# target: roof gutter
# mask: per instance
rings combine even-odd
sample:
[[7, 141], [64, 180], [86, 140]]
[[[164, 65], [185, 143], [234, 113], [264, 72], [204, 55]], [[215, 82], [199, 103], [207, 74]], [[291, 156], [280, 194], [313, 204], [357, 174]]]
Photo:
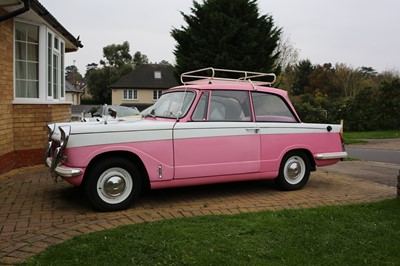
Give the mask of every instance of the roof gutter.
[[0, 22], [1, 22], [19, 15], [24, 13], [30, 10], [30, 0], [23, 0], [24, 3], [24, 7], [21, 8], [14, 11], [10, 13], [8, 13], [4, 15], [0, 16]]
[[12, 18], [31, 10], [37, 14], [48, 23], [57, 30], [68, 40], [77, 48], [72, 48], [68, 49], [66, 46], [66, 52], [70, 52], [75, 51], [79, 48], [82, 48], [83, 46], [78, 38], [76, 38], [70, 33], [51, 15], [47, 9], [36, 0], [18, 0], [23, 2], [25, 6], [21, 8], [7, 14], [0, 16], [0, 22], [4, 21], [8, 19]]
[[[79, 38], [80, 37], [76, 38], [64, 28], [50, 12], [41, 4], [37, 1], [33, 0], [23, 0], [26, 1], [32, 1], [31, 6], [32, 10], [34, 11], [41, 17], [51, 25], [54, 29], [58, 30], [61, 34], [78, 48], [82, 48], [83, 46], [80, 41]], [[76, 51], [76, 49], [68, 50], [66, 47], [66, 52]]]

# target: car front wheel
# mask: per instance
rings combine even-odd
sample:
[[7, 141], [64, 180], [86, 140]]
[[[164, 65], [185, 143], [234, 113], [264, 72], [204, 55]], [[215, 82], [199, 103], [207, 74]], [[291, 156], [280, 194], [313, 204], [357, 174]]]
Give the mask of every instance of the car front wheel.
[[299, 151], [295, 151], [287, 154], [282, 159], [279, 172], [279, 176], [275, 179], [277, 184], [281, 189], [291, 191], [289, 190], [294, 190], [301, 189], [308, 181], [310, 173], [310, 164], [309, 160], [307, 156], [304, 152]]
[[115, 157], [99, 161], [88, 174], [88, 178], [85, 183], [85, 190], [90, 202], [92, 203], [95, 208], [101, 211], [113, 211], [122, 210], [128, 208], [138, 196], [141, 190], [141, 180], [140, 173], [133, 163], [123, 158]]

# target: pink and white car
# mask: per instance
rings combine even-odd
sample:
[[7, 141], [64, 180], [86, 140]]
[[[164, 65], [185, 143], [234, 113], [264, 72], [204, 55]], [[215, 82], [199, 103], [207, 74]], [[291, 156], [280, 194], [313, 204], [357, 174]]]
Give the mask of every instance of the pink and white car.
[[[166, 90], [145, 117], [137, 120], [115, 121], [92, 123], [60, 123], [48, 125], [49, 140], [45, 153], [45, 162], [55, 180], [60, 177], [75, 186], [83, 186], [90, 201], [96, 209], [103, 211], [113, 211], [129, 208], [140, 193], [143, 187], [147, 185], [152, 189], [249, 180], [272, 179], [284, 190], [294, 190], [302, 188], [307, 182], [311, 171], [315, 171], [317, 167], [334, 164], [346, 156], [341, 136], [342, 125], [335, 125], [302, 123], [291, 103], [286, 91], [269, 87], [275, 79], [275, 75], [263, 73], [208, 68], [181, 74], [181, 80], [184, 85]], [[231, 78], [217, 77], [223, 75]], [[238, 75], [238, 79], [230, 77]]]

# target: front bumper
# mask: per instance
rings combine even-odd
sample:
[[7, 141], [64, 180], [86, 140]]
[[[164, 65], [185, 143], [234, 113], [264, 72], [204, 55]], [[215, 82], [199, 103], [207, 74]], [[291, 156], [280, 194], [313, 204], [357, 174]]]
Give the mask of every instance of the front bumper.
[[342, 159], [347, 158], [348, 155], [347, 152], [343, 151], [343, 152], [323, 153], [315, 155], [315, 158], [321, 160], [339, 159]]
[[64, 154], [64, 150], [67, 145], [71, 130], [71, 126], [60, 126], [59, 128], [61, 136], [59, 141], [53, 141], [53, 133], [55, 132], [56, 124], [48, 124], [48, 142], [44, 154], [44, 164], [50, 168], [50, 172], [52, 177], [56, 182], [58, 177], [67, 178], [76, 177], [82, 175], [82, 169], [70, 168], [62, 165], [62, 162], [67, 159]]
[[46, 164], [49, 168], [50, 166], [50, 171], [53, 178], [56, 179], [57, 177], [61, 177], [64, 178], [80, 176], [82, 174], [82, 170], [81, 169], [71, 168], [63, 166], [56, 165], [53, 169], [52, 164], [52, 157], [51, 159], [50, 157], [46, 159]]

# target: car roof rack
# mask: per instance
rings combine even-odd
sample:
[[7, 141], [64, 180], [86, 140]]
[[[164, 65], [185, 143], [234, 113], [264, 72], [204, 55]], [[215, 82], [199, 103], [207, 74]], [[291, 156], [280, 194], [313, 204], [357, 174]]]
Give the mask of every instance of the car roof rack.
[[194, 84], [198, 85], [202, 84], [229, 83], [235, 82], [242, 83], [249, 83], [253, 85], [266, 85], [270, 86], [274, 83], [276, 79], [276, 75], [272, 73], [266, 73], [246, 71], [225, 69], [219, 69], [211, 67], [200, 69], [187, 72], [181, 74], [181, 82], [185, 85]]

